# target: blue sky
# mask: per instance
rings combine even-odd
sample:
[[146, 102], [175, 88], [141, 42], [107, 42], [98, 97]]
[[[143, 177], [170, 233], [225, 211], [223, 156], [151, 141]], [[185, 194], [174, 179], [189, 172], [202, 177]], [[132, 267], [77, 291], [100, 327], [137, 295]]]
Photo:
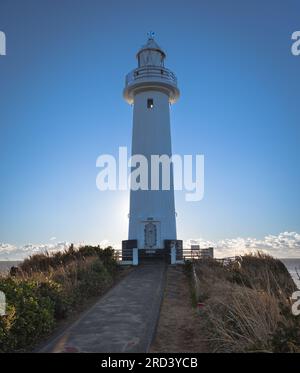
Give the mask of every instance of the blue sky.
[[282, 232], [300, 232], [300, 178], [299, 169], [300, 153], [299, 140], [300, 58], [291, 54], [291, 34], [300, 28], [300, 2], [295, 0], [281, 1], [212, 0], [196, 1], [152, 1], [40, 0], [0, 0], [0, 28], [7, 36], [7, 56], [0, 56], [0, 168], [1, 182], [0, 205], [0, 242], [18, 246], [30, 243], [48, 243], [53, 236], [59, 241], [96, 243], [105, 240], [116, 243], [127, 237], [128, 192], [100, 192], [96, 187], [96, 158], [103, 153], [117, 154], [119, 146], [131, 146], [132, 110], [121, 97], [125, 75], [136, 66], [135, 53], [145, 41], [149, 30], [155, 30], [156, 40], [167, 53], [166, 65], [177, 74], [182, 97], [171, 110], [173, 152], [179, 154], [205, 154], [205, 194], [203, 200], [196, 203], [186, 202], [182, 192], [176, 192], [176, 201], [178, 238], [186, 240], [200, 237], [210, 241], [241, 237], [254, 237], [259, 240], [268, 235], [278, 235]]

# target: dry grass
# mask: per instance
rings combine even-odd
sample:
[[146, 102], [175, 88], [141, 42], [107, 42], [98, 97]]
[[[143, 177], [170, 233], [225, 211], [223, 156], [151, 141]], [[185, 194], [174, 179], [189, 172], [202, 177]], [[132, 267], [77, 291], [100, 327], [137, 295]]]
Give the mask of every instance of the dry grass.
[[[196, 271], [201, 283], [200, 301], [206, 305], [201, 313], [200, 323], [204, 334], [212, 352], [273, 352], [277, 349], [283, 350], [281, 336], [277, 338], [279, 327], [286, 331], [288, 326], [293, 329], [299, 327], [299, 323], [295, 318], [291, 320], [290, 297], [295, 289], [295, 285], [288, 272], [280, 261], [265, 255], [260, 254], [240, 258], [225, 266], [215, 261], [200, 261], [195, 264]], [[297, 349], [297, 340], [293, 341], [293, 350]], [[290, 338], [285, 332], [285, 338]]]
[[197, 324], [198, 316], [194, 308], [191, 307], [191, 298], [189, 282], [183, 267], [184, 266], [169, 266], [167, 272], [166, 286], [157, 329], [155, 339], [151, 347], [150, 352], [163, 353], [185, 353], [206, 352], [206, 347], [199, 324]]
[[230, 285], [225, 293], [222, 285], [222, 291], [217, 295], [213, 295], [209, 300], [205, 311], [207, 319], [206, 328], [206, 334], [214, 352], [222, 352], [259, 351], [257, 350], [271, 351], [270, 336], [275, 332], [277, 325], [280, 320], [280, 310], [277, 300], [272, 296], [264, 292], [260, 292], [240, 286]]
[[50, 253], [48, 252], [35, 254], [27, 258], [18, 266], [19, 271], [30, 274], [34, 272], [48, 272], [57, 268], [64, 267], [75, 262], [83, 262], [87, 259], [91, 257], [97, 257], [105, 264], [111, 265], [114, 261], [115, 257], [115, 253], [111, 246], [103, 249], [99, 246], [83, 246], [75, 249], [72, 243], [70, 247], [62, 251], [58, 251], [54, 253]]

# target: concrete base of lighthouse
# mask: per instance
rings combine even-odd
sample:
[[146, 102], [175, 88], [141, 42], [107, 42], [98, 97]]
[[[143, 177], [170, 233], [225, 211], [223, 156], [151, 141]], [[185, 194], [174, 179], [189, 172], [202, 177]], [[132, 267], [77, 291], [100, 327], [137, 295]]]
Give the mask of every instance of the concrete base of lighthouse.
[[181, 240], [165, 240], [165, 250], [169, 253], [169, 257], [171, 255], [171, 251], [172, 247], [174, 247], [176, 251], [176, 261], [179, 261], [183, 259], [183, 241]]
[[[175, 248], [176, 256], [176, 261], [181, 261], [183, 258], [183, 240], [164, 240], [164, 247], [157, 249], [138, 249], [138, 261], [139, 263], [152, 260], [162, 260], [168, 263], [171, 263], [171, 252], [172, 248]], [[122, 240], [122, 261], [133, 261], [133, 249], [137, 248], [137, 240]]]

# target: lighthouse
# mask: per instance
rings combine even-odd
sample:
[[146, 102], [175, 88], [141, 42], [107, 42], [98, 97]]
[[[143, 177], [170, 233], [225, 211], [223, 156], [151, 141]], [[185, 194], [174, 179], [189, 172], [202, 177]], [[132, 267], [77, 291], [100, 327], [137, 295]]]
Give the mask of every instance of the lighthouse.
[[169, 176], [170, 180], [168, 189], [162, 186], [163, 168], [159, 166], [158, 173], [159, 179], [157, 187], [152, 189], [153, 176], [151, 166], [152, 156], [172, 158], [170, 116], [170, 106], [179, 99], [179, 91], [175, 74], [165, 67], [166, 54], [155, 41], [152, 33], [150, 33], [147, 42], [136, 54], [138, 66], [126, 76], [125, 85], [123, 96], [127, 103], [133, 106], [132, 156], [142, 156], [147, 160], [148, 168], [147, 186], [136, 190], [131, 187], [130, 194], [129, 229], [128, 238], [122, 242], [122, 255], [124, 261], [132, 258], [133, 249], [137, 249], [138, 256], [142, 258], [164, 257], [169, 259], [171, 250], [176, 253], [177, 259], [181, 259], [182, 253], [182, 241], [177, 240], [176, 225], [176, 216], [174, 196], [173, 167], [172, 163], [169, 164]]

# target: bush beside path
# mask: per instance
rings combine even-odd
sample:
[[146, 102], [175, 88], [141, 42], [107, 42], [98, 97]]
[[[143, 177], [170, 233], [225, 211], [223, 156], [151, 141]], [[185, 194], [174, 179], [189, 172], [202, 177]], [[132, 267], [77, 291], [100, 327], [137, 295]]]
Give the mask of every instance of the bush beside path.
[[120, 269], [116, 262], [114, 252], [111, 247], [103, 249], [97, 246], [86, 246], [76, 249], [71, 245], [66, 251], [53, 254], [37, 254], [27, 259], [12, 271], [10, 275], [0, 277], [0, 291], [4, 292], [7, 304], [6, 309], [6, 315], [0, 318], [0, 352], [23, 352], [32, 350], [37, 343], [50, 334], [61, 321], [65, 320], [77, 310], [82, 308], [86, 302], [94, 297], [102, 295], [116, 282], [120, 273]]

